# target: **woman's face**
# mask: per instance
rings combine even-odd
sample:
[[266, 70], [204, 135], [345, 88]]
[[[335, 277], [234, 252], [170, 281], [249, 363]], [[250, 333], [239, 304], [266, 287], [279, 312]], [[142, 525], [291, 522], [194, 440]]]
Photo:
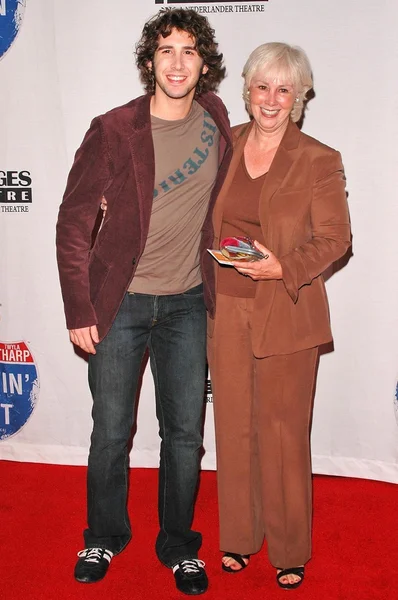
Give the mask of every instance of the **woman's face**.
[[249, 88], [250, 94], [249, 100], [251, 112], [256, 123], [259, 128], [266, 133], [271, 133], [282, 132], [286, 129], [288, 122], [290, 113], [293, 107], [297, 93], [293, 83], [283, 76], [279, 76], [278, 73], [266, 73], [258, 72], [253, 77]]

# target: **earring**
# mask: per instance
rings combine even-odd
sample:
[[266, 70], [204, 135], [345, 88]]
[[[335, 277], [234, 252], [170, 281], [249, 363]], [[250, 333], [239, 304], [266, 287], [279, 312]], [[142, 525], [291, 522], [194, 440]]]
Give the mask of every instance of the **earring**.
[[297, 103], [299, 102], [299, 98], [297, 96], [295, 99], [296, 104]]

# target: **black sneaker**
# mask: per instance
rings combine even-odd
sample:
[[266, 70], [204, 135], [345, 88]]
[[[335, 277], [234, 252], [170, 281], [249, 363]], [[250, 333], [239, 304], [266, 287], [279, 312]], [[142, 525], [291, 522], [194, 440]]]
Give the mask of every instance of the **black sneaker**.
[[110, 563], [113, 556], [112, 552], [104, 548], [86, 548], [78, 553], [79, 559], [76, 564], [74, 574], [76, 581], [83, 583], [94, 583], [101, 580], [105, 575], [108, 569]]
[[196, 595], [204, 593], [208, 587], [208, 579], [204, 569], [205, 563], [198, 559], [190, 559], [182, 561], [173, 567], [173, 573], [175, 578], [177, 589], [186, 594], [191, 595]]

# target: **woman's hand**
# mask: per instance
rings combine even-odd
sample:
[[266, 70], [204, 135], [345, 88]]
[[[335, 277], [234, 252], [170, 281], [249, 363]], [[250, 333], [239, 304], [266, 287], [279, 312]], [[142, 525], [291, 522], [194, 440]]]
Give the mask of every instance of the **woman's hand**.
[[251, 262], [247, 261], [237, 261], [233, 262], [233, 265], [239, 273], [245, 276], [249, 276], [255, 281], [282, 279], [282, 268], [280, 262], [272, 252], [264, 246], [259, 243], [255, 240], [253, 245], [266, 257], [263, 259]]

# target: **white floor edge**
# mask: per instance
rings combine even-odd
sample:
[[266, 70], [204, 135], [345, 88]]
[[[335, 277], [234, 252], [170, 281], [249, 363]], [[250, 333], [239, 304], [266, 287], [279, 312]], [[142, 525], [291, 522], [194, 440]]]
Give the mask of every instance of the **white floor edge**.
[[[358, 458], [312, 455], [313, 473], [335, 476], [352, 477], [382, 481], [398, 484], [398, 464]], [[87, 464], [88, 448], [80, 447], [70, 447], [51, 445], [11, 444], [3, 441], [0, 445], [0, 460], [78, 466], [83, 466]], [[152, 450], [142, 451], [132, 451], [130, 458], [130, 464], [134, 467], [158, 467], [159, 461], [157, 451]], [[202, 460], [202, 470], [215, 470], [215, 452], [206, 452]]]

